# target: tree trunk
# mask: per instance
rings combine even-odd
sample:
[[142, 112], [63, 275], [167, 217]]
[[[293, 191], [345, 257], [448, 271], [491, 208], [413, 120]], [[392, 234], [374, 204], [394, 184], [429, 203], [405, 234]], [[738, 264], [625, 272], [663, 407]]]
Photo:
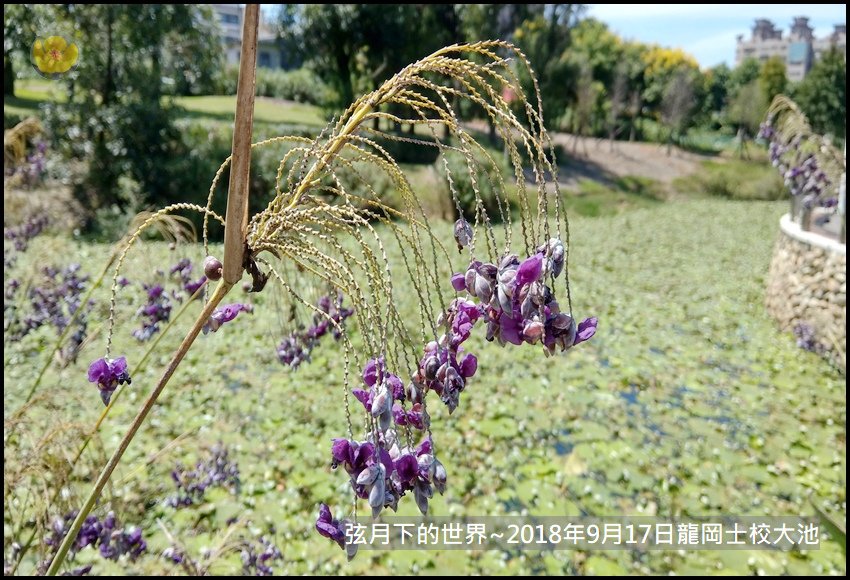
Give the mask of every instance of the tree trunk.
[[4, 96], [14, 96], [14, 86], [15, 76], [12, 59], [12, 55], [10, 51], [4, 53]]
[[102, 91], [102, 101], [104, 105], [110, 104], [114, 90], [113, 65], [112, 35], [113, 17], [113, 8], [109, 6], [107, 12], [107, 60], [105, 73], [104, 84]]

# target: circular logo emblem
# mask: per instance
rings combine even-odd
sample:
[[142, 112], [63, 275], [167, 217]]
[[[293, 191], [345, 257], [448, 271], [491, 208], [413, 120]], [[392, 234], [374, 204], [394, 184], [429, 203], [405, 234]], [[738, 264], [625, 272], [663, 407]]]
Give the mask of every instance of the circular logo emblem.
[[50, 36], [45, 39], [37, 38], [32, 48], [32, 64], [36, 71], [42, 76], [49, 79], [57, 79], [77, 66], [79, 55], [79, 49], [75, 43], [69, 43], [61, 36]]

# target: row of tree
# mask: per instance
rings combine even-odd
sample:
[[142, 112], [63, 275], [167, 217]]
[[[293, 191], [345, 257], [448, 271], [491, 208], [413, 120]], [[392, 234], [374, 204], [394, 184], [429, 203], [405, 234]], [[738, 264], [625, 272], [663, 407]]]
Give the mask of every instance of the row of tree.
[[[323, 5], [282, 5], [277, 20], [285, 52], [298, 55], [335, 89], [336, 99], [328, 105], [337, 110], [348, 105], [356, 95], [374, 88], [405, 65], [451, 43], [497, 38], [513, 41], [526, 53], [540, 81], [540, 89], [549, 125], [578, 133], [635, 139], [641, 137], [642, 120], [653, 119], [667, 128], [668, 137], [682, 136], [691, 126], [722, 128], [753, 135], [774, 95], [791, 90], [819, 128], [844, 137], [844, 66], [842, 53], [828, 54], [800, 86], [789, 86], [783, 60], [748, 61], [733, 70], [724, 64], [702, 71], [696, 61], [682, 50], [623, 40], [600, 21], [585, 17], [583, 4], [409, 4], [387, 5], [329, 4]], [[526, 90], [533, 91], [530, 78], [526, 78]]]
[[[583, 4], [406, 4], [384, 5], [350, 4], [307, 5], [281, 5], [276, 17], [281, 47], [292, 61], [313, 69], [332, 89], [328, 106], [338, 115], [357, 95], [369, 91], [413, 61], [451, 43], [499, 38], [517, 43], [536, 72], [548, 127], [610, 138], [646, 138], [650, 128], [663, 127], [671, 142], [696, 125], [754, 134], [772, 97], [779, 92], [790, 92], [818, 130], [845, 137], [845, 56], [834, 51], [821, 58], [804, 82], [789, 87], [781, 60], [749, 61], [731, 71], [724, 64], [705, 71], [684, 51], [620, 39], [602, 22], [586, 17]], [[174, 125], [175, 111], [167, 95], [208, 93], [223, 71], [223, 53], [214, 14], [208, 5], [165, 5], [32, 4], [7, 6], [4, 10], [4, 93], [13, 94], [16, 73], [25, 68], [36, 36], [60, 35], [79, 44], [79, 66], [64, 78], [68, 98], [50, 105], [43, 113], [56, 147], [86, 168], [75, 182], [78, 196], [91, 209], [116, 202], [119, 177], [131, 177], [151, 202], [164, 203], [181, 198], [195, 148]], [[517, 69], [528, 95], [536, 91], [530, 76]], [[458, 111], [470, 119], [479, 112]]]

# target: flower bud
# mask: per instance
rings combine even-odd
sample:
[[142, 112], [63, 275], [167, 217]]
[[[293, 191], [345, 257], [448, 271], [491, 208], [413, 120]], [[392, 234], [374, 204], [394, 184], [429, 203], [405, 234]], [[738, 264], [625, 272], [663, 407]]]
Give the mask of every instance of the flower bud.
[[461, 218], [455, 222], [454, 229], [454, 234], [458, 247], [459, 251], [470, 244], [473, 236], [473, 230], [469, 223], [465, 219]]
[[204, 261], [203, 265], [205, 274], [208, 279], [215, 282], [221, 278], [223, 265], [218, 259], [213, 256], [207, 256]]
[[532, 344], [536, 343], [542, 336], [544, 331], [544, 326], [542, 322], [536, 321], [529, 321], [524, 325], [523, 333], [526, 340]]
[[432, 476], [431, 478], [437, 491], [442, 495], [445, 491], [447, 479], [447, 473], [444, 466], [436, 458], [432, 465]]
[[379, 474], [379, 466], [376, 464], [366, 467], [358, 476], [355, 482], [359, 485], [368, 486], [372, 485], [375, 481]]
[[427, 380], [435, 380], [437, 377], [437, 372], [440, 367], [440, 365], [437, 357], [432, 355], [426, 359], [424, 366], [424, 375]]

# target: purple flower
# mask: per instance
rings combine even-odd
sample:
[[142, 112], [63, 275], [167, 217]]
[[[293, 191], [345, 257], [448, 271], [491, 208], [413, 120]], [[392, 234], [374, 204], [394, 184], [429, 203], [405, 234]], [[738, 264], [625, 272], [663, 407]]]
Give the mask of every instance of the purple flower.
[[411, 482], [415, 479], [418, 474], [419, 468], [418, 461], [413, 455], [405, 454], [395, 461], [394, 466], [400, 480], [404, 484]]
[[222, 325], [235, 319], [240, 312], [253, 313], [253, 306], [249, 304], [234, 303], [218, 308], [212, 314], [203, 328], [204, 335], [210, 332], [216, 332]]
[[518, 288], [539, 280], [542, 274], [543, 256], [540, 252], [522, 262], [517, 270], [516, 279], [516, 283]]
[[370, 359], [365, 365], [362, 376], [363, 377], [363, 381], [367, 386], [372, 387], [382, 379], [384, 368], [384, 357], [380, 357], [375, 359]]
[[189, 281], [183, 284], [184, 289], [190, 297], [194, 295], [207, 281], [207, 276], [203, 276], [196, 281]]
[[473, 354], [468, 354], [460, 361], [460, 373], [462, 377], [467, 378], [472, 377], [475, 373], [477, 369], [477, 359]]
[[108, 405], [111, 397], [114, 392], [120, 384], [131, 384], [131, 379], [127, 369], [127, 364], [126, 357], [123, 356], [113, 360], [105, 358], [98, 359], [92, 362], [88, 370], [88, 378], [89, 382], [96, 383], [100, 391], [101, 397], [105, 405]]
[[597, 316], [596, 317], [588, 318], [579, 323], [576, 338], [573, 345], [575, 345], [588, 340], [595, 334], [597, 328], [598, 320]]
[[451, 278], [451, 283], [454, 289], [458, 292], [462, 292], [466, 288], [465, 275], [462, 273], [454, 273]]
[[164, 293], [164, 288], [160, 285], [152, 285], [142, 284], [148, 296], [148, 302], [138, 310], [137, 315], [143, 318], [142, 328], [133, 331], [133, 336], [142, 341], [150, 339], [155, 333], [159, 331], [159, 324], [169, 320], [172, 308], [168, 295]]
[[339, 520], [333, 519], [332, 514], [330, 509], [325, 503], [320, 504], [319, 513], [316, 523], [316, 528], [319, 534], [334, 541], [343, 549], [345, 549], [345, 533], [343, 525]]

